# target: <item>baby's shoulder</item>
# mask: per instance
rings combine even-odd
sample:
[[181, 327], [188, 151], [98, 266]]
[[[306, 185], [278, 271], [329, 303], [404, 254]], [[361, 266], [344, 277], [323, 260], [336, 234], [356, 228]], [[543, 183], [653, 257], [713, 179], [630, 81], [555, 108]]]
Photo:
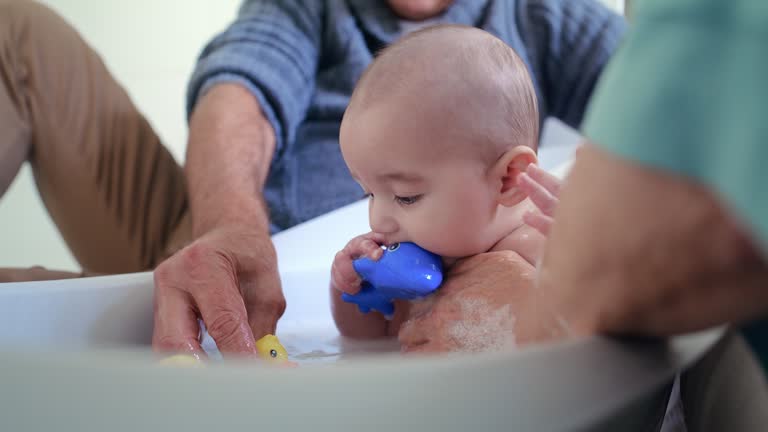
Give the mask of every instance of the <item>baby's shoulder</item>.
[[543, 235], [535, 229], [527, 225], [523, 225], [497, 242], [489, 252], [496, 251], [508, 251], [515, 252], [521, 259], [526, 261], [531, 265], [535, 266], [542, 251], [545, 239]]

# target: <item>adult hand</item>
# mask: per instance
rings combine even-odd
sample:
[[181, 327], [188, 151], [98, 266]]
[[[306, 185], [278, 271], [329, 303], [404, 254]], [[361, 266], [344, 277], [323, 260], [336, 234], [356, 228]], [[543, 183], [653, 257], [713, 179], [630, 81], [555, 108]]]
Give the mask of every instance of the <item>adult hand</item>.
[[719, 324], [749, 320], [768, 312], [768, 267], [718, 198], [705, 187], [685, 178], [622, 160], [593, 146], [586, 146], [579, 154], [561, 194], [560, 202], [539, 273], [540, 285], [536, 291], [546, 300], [547, 308], [561, 316], [575, 334], [609, 333], [660, 336], [700, 329]]
[[428, 353], [458, 351], [482, 351], [497, 350], [527, 342], [524, 337], [536, 333], [532, 327], [546, 326], [554, 329], [553, 321], [538, 317], [534, 294], [535, 268], [518, 254], [511, 251], [488, 252], [465, 259], [455, 264], [446, 276], [443, 286], [434, 295], [412, 305], [409, 318], [401, 327], [399, 337], [403, 352], [414, 353]]
[[276, 253], [268, 234], [238, 225], [214, 228], [162, 263], [154, 272], [155, 286], [155, 303], [153, 346], [156, 350], [190, 353], [196, 355], [204, 355], [199, 343], [199, 330], [198, 317], [202, 318], [210, 335], [222, 352], [256, 355], [255, 340], [266, 334], [275, 332], [277, 320], [282, 316], [286, 306], [277, 269]]

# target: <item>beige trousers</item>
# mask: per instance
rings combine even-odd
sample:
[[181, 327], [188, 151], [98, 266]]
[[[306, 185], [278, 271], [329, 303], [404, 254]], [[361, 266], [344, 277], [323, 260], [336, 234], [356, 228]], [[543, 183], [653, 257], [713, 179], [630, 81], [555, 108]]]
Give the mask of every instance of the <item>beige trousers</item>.
[[[46, 7], [29, 0], [0, 0], [0, 196], [4, 193], [25, 161], [30, 162], [42, 201], [70, 249], [86, 273], [123, 273], [152, 269], [166, 257], [189, 241], [191, 234], [183, 171], [163, 145], [146, 120], [138, 111], [123, 88], [114, 80], [100, 58], [66, 22]], [[34, 269], [0, 269], [0, 281], [49, 279], [77, 275]]]

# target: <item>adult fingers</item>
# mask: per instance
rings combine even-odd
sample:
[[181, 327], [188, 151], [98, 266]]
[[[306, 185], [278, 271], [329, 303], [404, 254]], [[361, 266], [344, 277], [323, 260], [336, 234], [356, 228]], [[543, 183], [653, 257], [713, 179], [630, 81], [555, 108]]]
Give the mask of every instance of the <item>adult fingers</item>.
[[286, 302], [283, 294], [279, 275], [276, 269], [259, 274], [254, 278], [246, 276], [241, 278], [240, 284], [248, 316], [248, 321], [254, 337], [257, 340], [267, 334], [275, 334], [277, 322], [283, 314], [286, 308]]
[[199, 328], [197, 314], [190, 295], [175, 286], [167, 277], [163, 276], [162, 269], [158, 268], [154, 275], [155, 284], [154, 299], [154, 323], [152, 343], [153, 349], [159, 352], [168, 352], [189, 354], [199, 357], [205, 355], [198, 340]]
[[216, 249], [201, 243], [195, 243], [180, 251], [167, 266], [156, 270], [156, 276], [161, 280], [169, 281], [179, 289], [187, 292], [191, 298], [191, 302], [198, 310], [211, 336], [222, 353], [256, 354], [255, 340], [248, 322], [248, 317], [241, 292], [238, 285], [236, 270], [234, 264]]

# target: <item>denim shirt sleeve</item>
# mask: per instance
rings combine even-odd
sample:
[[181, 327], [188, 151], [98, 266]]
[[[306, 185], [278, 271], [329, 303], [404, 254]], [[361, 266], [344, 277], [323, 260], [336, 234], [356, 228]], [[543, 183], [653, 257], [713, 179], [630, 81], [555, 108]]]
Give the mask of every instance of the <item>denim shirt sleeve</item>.
[[519, 19], [524, 21], [521, 25], [532, 31], [533, 44], [543, 54], [541, 58], [542, 68], [539, 79], [550, 114], [574, 128], [579, 129], [590, 97], [600, 74], [614, 52], [618, 49], [626, 29], [626, 24], [623, 18], [595, 0], [529, 0], [520, 2]]
[[297, 129], [304, 117], [313, 93], [322, 32], [322, 11], [324, 2], [295, 0], [245, 0], [240, 8], [236, 20], [223, 32], [210, 41], [201, 53], [187, 89], [187, 114], [189, 118], [201, 95], [215, 84], [226, 82], [241, 84], [252, 92], [275, 132], [276, 140], [276, 159], [281, 154], [284, 144], [293, 140]]

